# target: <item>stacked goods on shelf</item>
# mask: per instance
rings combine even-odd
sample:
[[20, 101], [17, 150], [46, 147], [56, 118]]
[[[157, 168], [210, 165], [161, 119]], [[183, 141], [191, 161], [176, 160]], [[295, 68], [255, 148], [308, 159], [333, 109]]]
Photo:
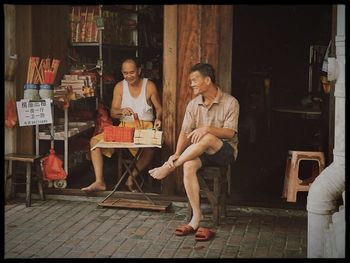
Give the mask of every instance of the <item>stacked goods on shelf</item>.
[[137, 44], [137, 17], [136, 13], [126, 13], [118, 12], [107, 10], [103, 10], [102, 15], [104, 19], [103, 43], [107, 44], [111, 44], [111, 43], [119, 45], [136, 46]]
[[[107, 44], [111, 44], [135, 46], [137, 45], [137, 14], [132, 10], [124, 8], [124, 11], [113, 11], [104, 9], [102, 10], [103, 26], [103, 43]], [[98, 42], [98, 32], [96, 20], [97, 20], [99, 13], [99, 6], [72, 6], [69, 20], [71, 36], [70, 37], [72, 43], [87, 43]]]
[[83, 42], [85, 43], [98, 42], [98, 32], [96, 24], [96, 20], [98, 16], [99, 10], [99, 6], [72, 6], [70, 16], [70, 23], [71, 41], [72, 43]]
[[112, 40], [113, 36], [112, 33], [113, 31], [117, 33], [118, 31], [118, 29], [114, 26], [116, 25], [114, 22], [114, 13], [107, 10], [103, 10], [102, 13], [102, 14], [104, 21], [104, 29], [102, 37], [102, 42], [105, 44], [109, 44], [113, 42]]
[[85, 97], [91, 97], [95, 96], [95, 92], [94, 83], [92, 80], [92, 76], [90, 75], [64, 75], [63, 79], [61, 81], [61, 90], [64, 86], [65, 87], [68, 93], [71, 100], [73, 100]]
[[132, 46], [136, 46], [138, 43], [137, 38], [137, 19], [138, 18], [129, 16], [122, 19], [123, 23], [122, 24], [123, 33], [122, 36], [122, 43], [120, 44]]
[[112, 43], [119, 44], [116, 37], [120, 35], [120, 21], [119, 23], [120, 18], [118, 14], [118, 13], [107, 10], [102, 10], [102, 14], [104, 21], [104, 29], [102, 37], [102, 42], [106, 44], [110, 44]]
[[[70, 137], [80, 133], [90, 128], [95, 126], [94, 121], [88, 120], [90, 121], [78, 122], [69, 122], [68, 125], [68, 137]], [[61, 123], [57, 123], [54, 127], [54, 137], [57, 139], [64, 138], [65, 135], [64, 130], [64, 124], [62, 121]], [[41, 139], [45, 139], [50, 137], [48, 137], [51, 133], [51, 129], [50, 125], [41, 125], [39, 128], [39, 135]]]

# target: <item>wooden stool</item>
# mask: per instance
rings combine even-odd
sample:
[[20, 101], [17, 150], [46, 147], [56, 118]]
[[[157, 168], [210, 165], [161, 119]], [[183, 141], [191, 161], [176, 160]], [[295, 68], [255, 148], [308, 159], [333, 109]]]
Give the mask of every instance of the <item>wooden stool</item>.
[[[230, 164], [227, 166], [205, 166], [204, 169], [200, 169], [197, 175], [200, 188], [200, 196], [205, 195], [209, 202], [211, 206], [213, 211], [212, 216], [214, 225], [220, 225], [221, 212], [226, 219], [226, 202], [228, 194], [230, 194], [231, 170]], [[188, 203], [187, 219], [191, 221], [192, 215], [192, 208], [189, 202]], [[212, 183], [212, 187], [209, 187], [211, 181]], [[209, 184], [208, 186], [207, 181]]]
[[[45, 200], [44, 191], [43, 193], [42, 175], [40, 165], [40, 158], [43, 156], [37, 155], [31, 155], [25, 154], [12, 153], [5, 155], [5, 189], [6, 187], [7, 179], [12, 178], [11, 194], [14, 199], [16, 194], [15, 189], [15, 184], [25, 184], [23, 183], [16, 183], [14, 179], [15, 179], [15, 175], [13, 173], [13, 161], [25, 162], [26, 164], [26, 207], [31, 207], [31, 180], [33, 179], [37, 180], [38, 184], [39, 193], [41, 198], [41, 200]], [[36, 176], [32, 178], [32, 163], [35, 167], [35, 171]]]
[[[309, 191], [310, 186], [317, 176], [322, 172], [325, 167], [325, 157], [323, 152], [309, 151], [288, 151], [288, 155], [286, 164], [283, 193], [282, 194], [282, 198], [287, 198], [287, 202], [296, 202], [297, 192], [300, 191]], [[318, 161], [318, 172], [314, 168], [311, 176], [305, 180], [299, 180], [299, 166], [301, 160], [314, 161]]]

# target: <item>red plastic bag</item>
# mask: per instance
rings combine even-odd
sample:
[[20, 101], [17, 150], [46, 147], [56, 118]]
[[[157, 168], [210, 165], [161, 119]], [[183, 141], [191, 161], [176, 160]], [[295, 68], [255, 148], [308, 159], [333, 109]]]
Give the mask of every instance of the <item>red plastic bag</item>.
[[98, 115], [96, 121], [96, 125], [95, 129], [94, 134], [95, 135], [99, 134], [103, 132], [105, 127], [113, 125], [112, 120], [107, 111], [102, 103], [99, 103], [98, 108]]
[[66, 179], [67, 174], [66, 173], [62, 166], [62, 162], [60, 158], [55, 154], [55, 150], [54, 149], [50, 149], [50, 154], [41, 160], [42, 164], [43, 172], [43, 179], [47, 181], [59, 180], [63, 180]]
[[17, 123], [18, 117], [17, 119], [16, 107], [16, 103], [12, 96], [8, 100], [6, 107], [5, 118], [5, 127], [10, 128], [14, 127]]

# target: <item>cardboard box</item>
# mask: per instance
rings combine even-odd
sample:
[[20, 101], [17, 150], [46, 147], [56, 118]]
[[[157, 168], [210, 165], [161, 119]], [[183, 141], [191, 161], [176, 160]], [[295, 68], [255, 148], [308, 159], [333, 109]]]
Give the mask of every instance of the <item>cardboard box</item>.
[[162, 143], [162, 131], [158, 131], [154, 129], [135, 129], [134, 136], [134, 143], [137, 144], [148, 144], [161, 145]]

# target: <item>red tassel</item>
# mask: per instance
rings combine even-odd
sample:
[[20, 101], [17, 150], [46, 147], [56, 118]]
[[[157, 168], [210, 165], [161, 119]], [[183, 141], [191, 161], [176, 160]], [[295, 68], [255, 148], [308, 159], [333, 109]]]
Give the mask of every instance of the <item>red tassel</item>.
[[14, 127], [17, 123], [18, 117], [17, 119], [16, 107], [16, 103], [15, 101], [11, 96], [8, 100], [6, 108], [5, 117], [5, 127], [10, 128]]

